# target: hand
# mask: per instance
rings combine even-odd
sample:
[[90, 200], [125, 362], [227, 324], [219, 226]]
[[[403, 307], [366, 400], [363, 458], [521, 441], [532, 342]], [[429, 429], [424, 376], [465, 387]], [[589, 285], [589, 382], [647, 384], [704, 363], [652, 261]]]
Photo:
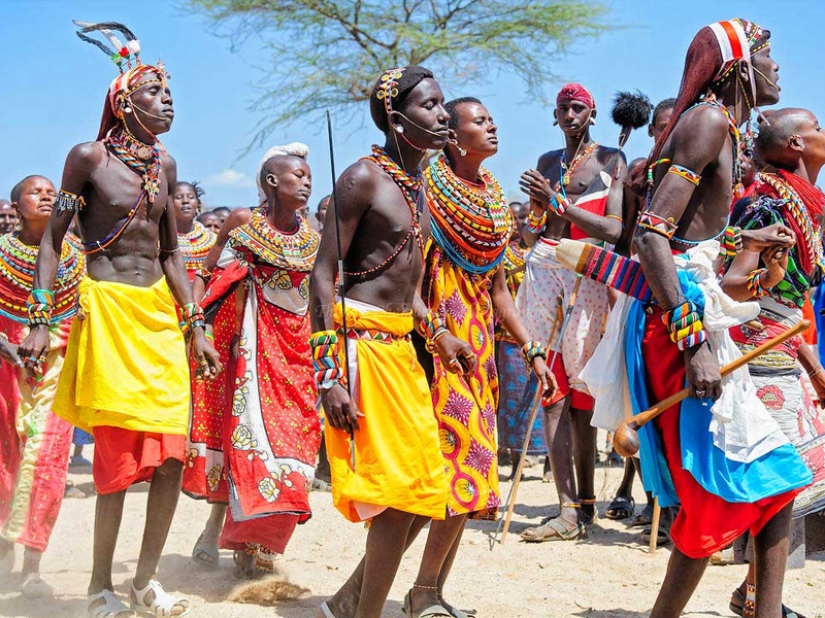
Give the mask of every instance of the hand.
[[12, 363], [15, 367], [22, 367], [23, 364], [18, 355], [17, 350], [17, 346], [9, 341], [0, 333], [0, 365], [2, 365], [2, 359]]
[[522, 174], [519, 181], [520, 189], [526, 194], [530, 196], [531, 200], [535, 200], [540, 203], [545, 209], [556, 194], [549, 180], [536, 170], [530, 169]]
[[466, 375], [470, 374], [475, 370], [477, 363], [477, 358], [468, 344], [458, 339], [450, 334], [439, 337], [435, 343], [435, 347], [443, 366], [451, 373], [460, 373]]
[[762, 259], [768, 272], [761, 277], [760, 283], [765, 290], [770, 289], [777, 285], [784, 279], [787, 268], [788, 260], [788, 249], [780, 245], [775, 245], [762, 252]]
[[543, 400], [549, 401], [555, 398], [558, 393], [559, 388], [556, 379], [554, 375], [547, 365], [545, 359], [539, 356], [533, 359], [532, 365], [533, 371], [539, 381]]
[[195, 327], [193, 331], [191, 346], [192, 355], [198, 366], [196, 370], [196, 377], [203, 379], [214, 380], [223, 369], [218, 353], [213, 346], [206, 338], [203, 329]]
[[745, 230], [741, 231], [743, 246], [745, 250], [760, 252], [766, 249], [777, 245], [789, 248], [795, 244], [795, 238], [791, 228], [778, 223], [761, 229]]
[[707, 344], [703, 343], [688, 349], [684, 351], [688, 385], [690, 390], [690, 396], [698, 399], [711, 398], [715, 401], [719, 399], [722, 391], [720, 371], [718, 361]]
[[322, 403], [327, 420], [332, 427], [351, 433], [359, 429], [358, 418], [363, 418], [364, 414], [358, 409], [355, 403], [350, 396], [346, 388], [340, 384], [338, 382], [328, 389], [321, 389], [321, 397]]
[[817, 400], [820, 408], [825, 409], [825, 372], [820, 365], [818, 368], [814, 370], [814, 374], [809, 376], [813, 388], [817, 396]]
[[17, 348], [18, 359], [26, 369], [28, 376], [32, 379], [37, 378], [41, 373], [41, 366], [45, 359], [49, 346], [49, 327], [44, 325], [36, 325], [31, 328], [29, 334]]

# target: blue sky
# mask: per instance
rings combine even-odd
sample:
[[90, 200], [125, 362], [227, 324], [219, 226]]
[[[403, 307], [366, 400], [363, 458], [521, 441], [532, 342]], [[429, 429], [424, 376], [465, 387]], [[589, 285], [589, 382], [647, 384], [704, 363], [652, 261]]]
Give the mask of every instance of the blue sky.
[[[203, 181], [207, 206], [255, 204], [254, 172], [262, 151], [238, 159], [241, 150], [249, 143], [262, 116], [248, 108], [262, 74], [258, 68], [267, 58], [259, 53], [260, 41], [252, 38], [233, 53], [227, 40], [212, 35], [203, 16], [190, 14], [178, 3], [153, 0], [130, 2], [51, 0], [0, 0], [0, 64], [4, 85], [0, 100], [0, 196], [6, 197], [14, 183], [29, 173], [45, 174], [58, 184], [66, 154], [75, 143], [95, 139], [106, 89], [116, 70], [100, 51], [76, 38], [71, 19], [123, 22], [133, 29], [142, 41], [144, 61], [163, 60], [168, 67], [177, 115], [171, 131], [163, 141], [178, 163], [179, 178]], [[619, 130], [609, 119], [609, 103], [617, 90], [640, 89], [654, 101], [676, 94], [688, 44], [698, 29], [713, 21], [741, 15], [772, 30], [773, 56], [781, 65], [782, 106], [807, 107], [821, 118], [825, 117], [825, 80], [821, 79], [820, 60], [825, 54], [821, 23], [825, 23], [825, 2], [814, 0], [725, 0], [608, 0], [609, 23], [621, 26], [597, 39], [585, 39], [554, 64], [553, 71], [566, 80], [582, 82], [592, 90], [601, 112], [593, 135], [604, 144], [615, 145]], [[487, 104], [499, 126], [500, 151], [488, 164], [511, 198], [518, 196], [517, 179], [544, 152], [562, 145], [560, 130], [552, 126], [552, 108], [520, 100], [521, 83], [504, 74], [489, 85], [441, 83], [447, 97], [476, 95]], [[276, 131], [268, 141], [272, 145], [300, 139], [310, 145], [315, 187], [312, 203], [330, 190], [330, 172], [323, 118], [321, 114]], [[381, 137], [370, 123], [366, 103], [349, 125], [336, 128], [336, 169], [340, 172]], [[626, 149], [629, 157], [645, 155], [652, 144], [644, 131], [633, 134]]]

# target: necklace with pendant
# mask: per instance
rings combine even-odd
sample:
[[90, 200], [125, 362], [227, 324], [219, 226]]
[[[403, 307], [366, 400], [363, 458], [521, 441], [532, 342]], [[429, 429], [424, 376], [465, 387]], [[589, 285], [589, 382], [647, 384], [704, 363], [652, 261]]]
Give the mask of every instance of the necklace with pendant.
[[563, 171], [562, 184], [565, 186], [569, 185], [572, 174], [581, 163], [598, 147], [598, 142], [595, 141], [583, 151], [575, 156], [569, 167], [564, 160], [565, 154], [563, 151], [562, 156], [561, 164]]

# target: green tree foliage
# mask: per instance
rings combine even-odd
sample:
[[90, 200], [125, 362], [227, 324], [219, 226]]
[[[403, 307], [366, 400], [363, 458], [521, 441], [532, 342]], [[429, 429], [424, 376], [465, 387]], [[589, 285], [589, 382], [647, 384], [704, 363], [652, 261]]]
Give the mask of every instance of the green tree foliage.
[[524, 83], [524, 99], [544, 98], [546, 84], [556, 81], [551, 62], [580, 38], [597, 36], [607, 28], [603, 21], [607, 11], [602, 5], [583, 0], [188, 0], [189, 7], [209, 17], [217, 34], [227, 36], [233, 44], [249, 39], [262, 40], [268, 52], [266, 74], [260, 85], [263, 94], [253, 103], [253, 108], [265, 115], [252, 146], [259, 145], [275, 127], [330, 107], [340, 117], [352, 117], [352, 105], [368, 99], [373, 83], [383, 70], [397, 66], [422, 64], [433, 70], [441, 84], [467, 84], [488, 83], [502, 72], [518, 75]]

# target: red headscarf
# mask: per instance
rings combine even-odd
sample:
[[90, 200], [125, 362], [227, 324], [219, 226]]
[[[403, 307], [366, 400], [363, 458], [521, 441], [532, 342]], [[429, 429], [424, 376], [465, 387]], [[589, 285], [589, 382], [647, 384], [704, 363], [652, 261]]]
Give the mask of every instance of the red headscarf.
[[569, 83], [562, 87], [557, 96], [556, 103], [557, 107], [563, 100], [572, 101], [577, 101], [582, 103], [595, 111], [595, 101], [592, 95], [588, 89], [579, 83]]

